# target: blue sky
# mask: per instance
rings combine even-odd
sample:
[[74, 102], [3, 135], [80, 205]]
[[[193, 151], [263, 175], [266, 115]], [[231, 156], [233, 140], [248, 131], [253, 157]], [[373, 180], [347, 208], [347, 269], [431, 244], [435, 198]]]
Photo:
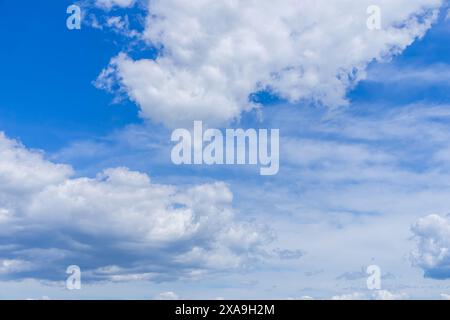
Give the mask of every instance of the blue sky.
[[[65, 11], [72, 1], [60, 1], [56, 3], [45, 1], [41, 3], [28, 3], [25, 8], [21, 2], [2, 2], [2, 10], [6, 13], [2, 22], [2, 38], [7, 44], [1, 54], [4, 61], [2, 83], [2, 126], [25, 143], [35, 147], [54, 150], [66, 145], [70, 140], [102, 135], [130, 123], [138, 123], [137, 108], [125, 102], [121, 105], [112, 106], [111, 98], [91, 85], [97, 76], [99, 69], [108, 63], [111, 56], [118, 53], [121, 49], [113, 42], [118, 40], [94, 29], [85, 28], [80, 32], [73, 32], [59, 26], [68, 16]], [[26, 84], [26, 95], [22, 90]]]
[[[66, 29], [67, 8], [73, 1], [27, 3], [0, 0], [0, 35], [3, 40], [0, 103], [0, 182], [0, 298], [126, 298], [149, 299], [167, 298], [360, 299], [442, 299], [450, 296], [450, 183], [450, 75], [450, 20], [447, 16], [448, 2], [439, 0], [379, 1], [382, 29], [369, 31], [366, 25], [368, 1], [323, 1], [323, 10], [305, 0], [297, 7], [292, 1], [235, 3], [224, 1], [187, 4], [177, 0], [119, 0], [77, 1], [83, 12], [82, 30]], [[216, 128], [280, 128], [280, 173], [264, 178], [255, 166], [176, 166], [170, 162], [171, 133], [174, 128], [192, 128], [194, 119]], [[65, 288], [66, 267], [73, 264], [81, 266], [83, 290], [70, 291]], [[373, 263], [382, 269], [382, 290], [367, 290], [365, 268]]]

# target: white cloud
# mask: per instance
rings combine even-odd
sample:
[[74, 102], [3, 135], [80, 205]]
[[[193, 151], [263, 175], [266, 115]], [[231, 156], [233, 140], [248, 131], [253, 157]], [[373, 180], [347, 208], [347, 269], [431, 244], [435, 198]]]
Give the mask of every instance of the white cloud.
[[31, 264], [26, 261], [20, 260], [19, 260], [0, 259], [0, 275], [9, 275], [15, 273], [32, 269], [32, 268]]
[[432, 85], [448, 85], [450, 82], [449, 72], [450, 74], [450, 66], [446, 64], [434, 64], [424, 67], [425, 66], [417, 67], [419, 66], [407, 67], [401, 67], [393, 65], [385, 65], [374, 68], [368, 77], [367, 80], [390, 86], [395, 85], [425, 87]]
[[168, 292], [164, 292], [157, 295], [156, 300], [177, 300], [181, 299], [179, 297], [176, 293], [170, 291]]
[[377, 1], [382, 10], [383, 30], [371, 31], [366, 26], [366, 8], [373, 3], [369, 0], [352, 0], [336, 1], [322, 0], [244, 1], [206, 0], [193, 3], [179, 0], [151, 0], [149, 4], [146, 28], [143, 37], [149, 44], [162, 47], [162, 52], [156, 60], [145, 59], [134, 60], [125, 54], [113, 58], [109, 67], [100, 76], [97, 83], [99, 87], [109, 88], [112, 82], [119, 82], [132, 100], [140, 106], [142, 116], [172, 126], [200, 119], [214, 124], [226, 122], [239, 117], [241, 112], [258, 107], [249, 101], [249, 95], [263, 89], [268, 89], [280, 96], [293, 102], [303, 99], [312, 99], [330, 106], [344, 105], [347, 90], [364, 77], [367, 64], [373, 60], [382, 61], [402, 51], [416, 39], [424, 34], [436, 17], [435, 9], [440, 7], [442, 0], [421, 0]]
[[296, 165], [308, 166], [315, 165], [332, 161], [335, 165], [345, 163], [354, 166], [365, 164], [385, 164], [391, 162], [393, 157], [386, 153], [371, 149], [365, 145], [361, 144], [349, 144], [334, 142], [330, 142], [322, 140], [300, 139], [291, 139], [284, 139], [284, 150], [285, 160], [291, 164]]
[[117, 7], [126, 8], [131, 7], [135, 4], [136, 0], [96, 0], [95, 5], [101, 8], [107, 9], [109, 10], [114, 7], [117, 6]]
[[408, 297], [408, 295], [404, 293], [400, 293], [396, 294], [397, 293], [392, 293], [386, 290], [378, 290], [374, 292], [373, 291], [372, 298], [375, 300], [400, 300], [407, 299]]
[[411, 254], [411, 256], [413, 263], [423, 269], [426, 277], [441, 279], [446, 279], [450, 278], [450, 221], [449, 216], [430, 215], [418, 220], [412, 227], [412, 231], [417, 241], [417, 246]]
[[366, 298], [367, 297], [363, 294], [358, 292], [354, 292], [354, 293], [338, 295], [332, 297], [331, 300], [365, 300]]
[[27, 300], [31, 301], [36, 300], [51, 300], [51, 298], [47, 296], [43, 296], [37, 299], [33, 298], [28, 298], [24, 300]]
[[444, 293], [440, 294], [442, 300], [450, 300], [450, 294], [447, 294]]
[[331, 300], [400, 300], [407, 299], [408, 296], [404, 293], [402, 293], [396, 294], [386, 290], [376, 290], [368, 294], [366, 293], [356, 292], [348, 294], [339, 295], [335, 296], [332, 297]]
[[126, 37], [133, 38], [140, 36], [139, 32], [130, 28], [130, 23], [128, 15], [122, 16], [111, 16], [106, 18], [104, 22], [100, 23], [94, 16], [92, 23], [93, 24], [98, 27], [103, 28], [109, 29], [118, 34]]
[[8, 241], [9, 246], [0, 246], [0, 273], [9, 275], [12, 271], [27, 272], [23, 267], [29, 263], [37, 271], [26, 276], [48, 278], [61, 276], [68, 264], [79, 264], [86, 278], [126, 281], [142, 279], [152, 280], [164, 277], [189, 277], [213, 271], [245, 268], [249, 261], [256, 261], [264, 243], [270, 239], [256, 226], [236, 221], [232, 206], [233, 196], [227, 185], [220, 182], [182, 188], [174, 186], [153, 183], [148, 175], [123, 168], [107, 169], [93, 178], [83, 177], [71, 177], [73, 171], [70, 167], [52, 163], [44, 159], [41, 153], [28, 150], [18, 143], [0, 134], [0, 238]]
[[28, 151], [20, 144], [12, 140], [7, 139], [4, 134], [0, 132], [0, 192], [3, 194], [7, 193], [19, 196], [25, 193], [39, 190], [48, 185], [58, 183], [64, 180], [73, 173], [70, 167], [45, 161], [42, 153], [36, 151], [32, 152]]

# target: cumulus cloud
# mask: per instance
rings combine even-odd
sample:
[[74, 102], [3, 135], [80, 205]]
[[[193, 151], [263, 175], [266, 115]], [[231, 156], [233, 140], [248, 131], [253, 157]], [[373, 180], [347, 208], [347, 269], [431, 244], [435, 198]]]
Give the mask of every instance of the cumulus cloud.
[[48, 185], [55, 184], [70, 176], [73, 172], [70, 167], [45, 161], [41, 152], [31, 152], [27, 150], [21, 145], [15, 141], [7, 139], [4, 134], [0, 132], [0, 181], [3, 181], [0, 185], [0, 193], [19, 196], [23, 194], [37, 191]]
[[28, 149], [0, 134], [0, 244], [0, 276], [7, 278], [19, 278], [28, 277], [48, 279], [63, 279], [67, 265], [77, 264], [81, 267], [84, 279], [121, 281], [142, 280], [154, 280], [185, 277], [197, 277], [209, 272], [245, 268], [258, 259], [264, 244], [271, 240], [262, 227], [236, 221], [232, 207], [233, 195], [226, 184], [219, 182], [182, 188], [154, 183], [147, 174], [131, 171], [126, 168], [114, 168], [105, 170], [93, 178], [75, 177], [72, 168], [47, 161], [43, 154]]
[[420, 0], [378, 1], [382, 15], [382, 30], [369, 30], [366, 25], [368, 7], [374, 3], [370, 0], [293, 0], [273, 1], [209, 0], [193, 2], [178, 0], [150, 0], [145, 31], [142, 37], [151, 45], [160, 48], [160, 55], [155, 59], [135, 59], [123, 53], [112, 59], [110, 66], [98, 77], [97, 86], [109, 89], [111, 82], [119, 83], [121, 87], [140, 107], [142, 116], [172, 126], [200, 119], [216, 124], [226, 122], [238, 118], [241, 113], [259, 107], [248, 98], [253, 93], [263, 90], [269, 90], [279, 96], [292, 102], [303, 100], [316, 101], [329, 106], [346, 105], [346, 91], [364, 77], [366, 66], [373, 61], [383, 61], [403, 50], [417, 38], [422, 36], [435, 19], [442, 0]]
[[418, 220], [412, 227], [412, 231], [417, 242], [417, 245], [411, 254], [413, 264], [423, 269], [426, 277], [440, 279], [446, 279], [450, 278], [450, 217], [448, 216], [430, 215]]

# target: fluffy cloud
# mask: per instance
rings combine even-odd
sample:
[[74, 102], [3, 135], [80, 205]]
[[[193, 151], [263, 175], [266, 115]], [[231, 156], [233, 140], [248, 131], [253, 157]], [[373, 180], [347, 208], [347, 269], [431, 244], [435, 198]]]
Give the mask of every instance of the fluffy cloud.
[[93, 178], [73, 176], [73, 171], [70, 167], [49, 162], [38, 152], [28, 150], [23, 146], [0, 135], [0, 250], [0, 274], [4, 277], [31, 277], [47, 279], [62, 279], [68, 265], [75, 264], [81, 267], [85, 279], [121, 281], [138, 280], [156, 280], [174, 277], [195, 277], [213, 271], [244, 268], [257, 259], [262, 252], [262, 245], [271, 239], [262, 229], [249, 224], [235, 221], [232, 205], [233, 195], [224, 183], [214, 183], [181, 188], [153, 183], [148, 175], [123, 168], [107, 169]]
[[110, 89], [112, 83], [117, 84], [140, 106], [142, 116], [172, 126], [200, 119], [216, 124], [236, 119], [242, 112], [258, 107], [249, 98], [250, 94], [263, 90], [269, 90], [281, 97], [293, 102], [305, 99], [315, 101], [331, 106], [346, 105], [346, 91], [365, 76], [365, 67], [374, 60], [382, 61], [402, 51], [416, 39], [424, 34], [436, 17], [436, 11], [441, 5], [442, 0], [420, 0], [378, 1], [382, 15], [382, 30], [369, 30], [366, 25], [368, 7], [374, 3], [370, 0], [348, 0], [340, 1], [318, 0], [249, 1], [233, 0], [208, 0], [192, 2], [177, 0], [150, 0], [146, 26], [143, 37], [149, 44], [161, 48], [160, 55], [155, 59], [145, 59], [135, 60], [123, 53], [112, 59], [110, 66], [102, 72], [97, 82], [98, 87]]
[[3, 195], [7, 194], [19, 196], [23, 194], [37, 191], [48, 185], [58, 183], [62, 181], [72, 174], [72, 169], [67, 166], [55, 164], [43, 160], [43, 155], [38, 152], [30, 152], [16, 142], [6, 138], [4, 134], [0, 132], [0, 181], [3, 181], [0, 185], [0, 193]]
[[443, 217], [438, 215], [430, 215], [422, 218], [413, 225], [412, 230], [417, 241], [417, 246], [411, 255], [414, 265], [418, 266], [423, 269], [425, 273], [425, 277], [440, 279], [446, 279], [450, 278], [450, 217], [448, 216]]

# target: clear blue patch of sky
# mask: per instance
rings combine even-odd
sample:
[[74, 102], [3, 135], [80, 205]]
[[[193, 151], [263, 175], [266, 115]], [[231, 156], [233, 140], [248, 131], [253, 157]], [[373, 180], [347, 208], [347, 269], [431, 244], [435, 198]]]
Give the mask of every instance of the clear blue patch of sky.
[[48, 1], [12, 1], [0, 2], [1, 17], [0, 22], [0, 38], [2, 42], [0, 53], [1, 68], [0, 75], [0, 129], [10, 137], [18, 138], [29, 147], [53, 150], [66, 145], [68, 141], [82, 139], [105, 134], [128, 123], [135, 123], [140, 121], [137, 115], [137, 108], [132, 102], [124, 101], [116, 106], [112, 104], [112, 97], [104, 92], [95, 88], [92, 83], [101, 71], [121, 49], [117, 44], [117, 36], [111, 35], [107, 37], [103, 31], [85, 27], [80, 30], [71, 31], [66, 28], [67, 8], [74, 1]]

